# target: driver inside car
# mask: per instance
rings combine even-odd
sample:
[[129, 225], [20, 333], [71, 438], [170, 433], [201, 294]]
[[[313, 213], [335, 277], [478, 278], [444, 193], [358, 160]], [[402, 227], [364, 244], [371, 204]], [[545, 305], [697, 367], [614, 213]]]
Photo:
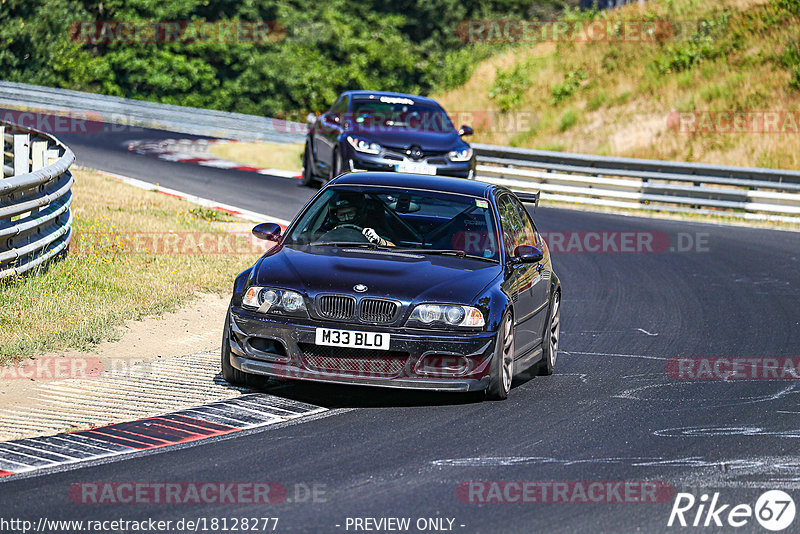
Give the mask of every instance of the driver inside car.
[[340, 228], [347, 228], [358, 229], [367, 241], [378, 245], [387, 246], [395, 246], [392, 242], [380, 236], [374, 228], [369, 225], [369, 219], [365, 205], [365, 199], [362, 197], [357, 199], [341, 198], [332, 202], [329, 208], [329, 216], [326, 221], [321, 230], [325, 232], [331, 232]]

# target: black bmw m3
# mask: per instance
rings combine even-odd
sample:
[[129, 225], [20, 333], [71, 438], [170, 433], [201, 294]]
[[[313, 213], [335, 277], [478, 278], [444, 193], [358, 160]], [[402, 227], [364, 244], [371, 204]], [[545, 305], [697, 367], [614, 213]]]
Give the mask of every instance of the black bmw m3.
[[258, 375], [290, 379], [446, 391], [485, 391], [491, 399], [507, 398], [515, 374], [530, 368], [542, 375], [552, 374], [558, 352], [561, 288], [553, 269], [548, 248], [518, 196], [502, 187], [474, 181], [397, 173], [352, 173], [339, 176], [318, 192], [283, 233], [277, 224], [264, 223], [254, 227], [253, 233], [276, 244], [251, 267], [237, 277], [223, 334], [222, 369], [224, 378], [233, 384], [250, 385]]

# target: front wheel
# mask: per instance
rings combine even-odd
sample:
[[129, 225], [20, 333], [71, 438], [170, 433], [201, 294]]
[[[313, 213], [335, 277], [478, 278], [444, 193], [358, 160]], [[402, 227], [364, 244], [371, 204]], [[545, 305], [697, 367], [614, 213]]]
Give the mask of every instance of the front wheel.
[[513, 319], [510, 313], [506, 313], [502, 320], [498, 331], [498, 335], [495, 350], [491, 364], [490, 382], [487, 391], [487, 397], [492, 400], [503, 400], [507, 398], [510, 391], [514, 373], [514, 332]]
[[343, 173], [343, 162], [339, 151], [337, 149], [333, 155], [330, 173], [328, 181], [332, 180], [338, 176]]
[[315, 180], [315, 176], [313, 172], [313, 159], [311, 153], [309, 144], [306, 143], [303, 156], [303, 166], [301, 178], [301, 182], [303, 186], [310, 187], [314, 185]]
[[560, 336], [560, 292], [554, 292], [549, 314], [548, 325], [543, 344], [543, 356], [537, 367], [537, 374], [548, 376], [553, 374], [558, 352], [558, 348]]

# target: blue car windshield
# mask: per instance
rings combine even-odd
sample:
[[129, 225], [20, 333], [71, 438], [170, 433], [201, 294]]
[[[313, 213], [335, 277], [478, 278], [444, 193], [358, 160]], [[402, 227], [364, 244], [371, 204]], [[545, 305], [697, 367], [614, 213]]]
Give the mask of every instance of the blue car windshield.
[[291, 246], [353, 245], [390, 247], [395, 250], [404, 249], [422, 252], [427, 251], [441, 253], [451, 252], [483, 259], [499, 261], [499, 251], [494, 213], [488, 200], [470, 196], [410, 189], [348, 186], [339, 186], [328, 189], [310, 205], [287, 236], [285, 244]]
[[352, 104], [350, 114], [356, 128], [363, 131], [373, 129], [381, 131], [389, 131], [393, 129], [397, 129], [432, 132], [452, 132], [454, 127], [444, 110], [439, 105], [423, 103], [415, 103], [408, 99], [398, 99], [406, 102], [384, 102], [376, 100], [355, 100]]

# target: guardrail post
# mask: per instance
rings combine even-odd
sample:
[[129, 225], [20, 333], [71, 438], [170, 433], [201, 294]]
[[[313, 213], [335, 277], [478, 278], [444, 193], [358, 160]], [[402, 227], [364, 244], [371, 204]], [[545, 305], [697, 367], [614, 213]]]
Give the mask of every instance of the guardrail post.
[[31, 151], [32, 171], [36, 171], [41, 169], [47, 166], [45, 158], [45, 154], [47, 147], [47, 141], [33, 141]]
[[28, 173], [30, 172], [30, 164], [29, 160], [30, 156], [30, 136], [27, 134], [14, 134], [13, 139], [14, 169], [14, 175], [16, 176]]
[[5, 127], [0, 124], [0, 179], [5, 177], [4, 171], [5, 161]]
[[45, 165], [46, 167], [56, 162], [60, 157], [58, 149], [49, 149], [45, 151], [44, 157]]

